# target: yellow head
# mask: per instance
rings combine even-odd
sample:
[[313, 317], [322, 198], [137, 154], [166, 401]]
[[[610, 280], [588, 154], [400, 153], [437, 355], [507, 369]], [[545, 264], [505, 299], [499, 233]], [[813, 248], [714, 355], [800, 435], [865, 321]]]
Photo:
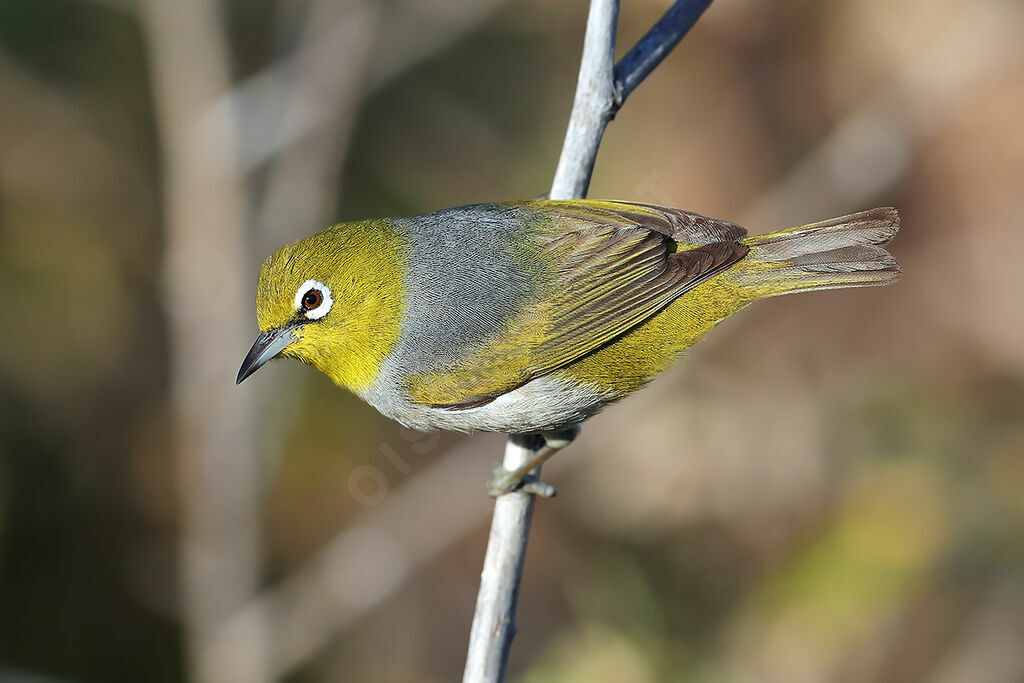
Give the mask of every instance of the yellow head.
[[279, 355], [298, 359], [319, 369], [337, 383], [358, 393], [372, 385], [382, 361], [393, 349], [399, 337], [404, 296], [403, 283], [407, 250], [403, 237], [391, 222], [379, 220], [339, 225], [280, 249], [265, 261], [260, 272], [256, 303], [260, 334], [241, 367], [238, 377], [239, 383], [269, 360]]

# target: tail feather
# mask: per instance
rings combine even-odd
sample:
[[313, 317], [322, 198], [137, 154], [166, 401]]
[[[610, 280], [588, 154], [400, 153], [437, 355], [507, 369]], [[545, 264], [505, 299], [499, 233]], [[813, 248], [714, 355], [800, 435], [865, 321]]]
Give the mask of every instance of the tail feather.
[[892, 208], [879, 208], [818, 223], [742, 239], [750, 248], [750, 253], [733, 270], [735, 281], [752, 299], [803, 291], [890, 284], [901, 276], [900, 264], [881, 246], [893, 238], [900, 226], [898, 212]]

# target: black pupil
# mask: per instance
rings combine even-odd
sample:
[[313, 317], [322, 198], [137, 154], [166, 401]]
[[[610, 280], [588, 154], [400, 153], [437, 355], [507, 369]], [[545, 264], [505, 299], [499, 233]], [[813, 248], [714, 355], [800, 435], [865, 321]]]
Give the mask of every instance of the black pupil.
[[315, 290], [309, 290], [304, 296], [302, 301], [305, 308], [310, 309], [315, 309], [321, 303], [321, 296], [319, 292]]

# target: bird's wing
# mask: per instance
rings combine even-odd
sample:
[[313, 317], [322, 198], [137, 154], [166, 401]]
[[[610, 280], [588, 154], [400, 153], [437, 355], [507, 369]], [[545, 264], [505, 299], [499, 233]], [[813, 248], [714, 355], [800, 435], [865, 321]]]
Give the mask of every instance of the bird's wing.
[[647, 320], [689, 289], [740, 260], [749, 249], [737, 241], [746, 233], [739, 226], [676, 210], [637, 204], [581, 201], [539, 201], [516, 204], [531, 215], [525, 258], [534, 260], [546, 274], [541, 292], [508, 322], [504, 330], [492, 340], [472, 348], [451, 367], [407, 377], [407, 387], [413, 402], [442, 408], [461, 409], [483, 405], [502, 394], [567, 365]]
[[710, 218], [689, 211], [636, 202], [589, 200], [547, 201], [521, 202], [509, 204], [526, 207], [535, 206], [555, 213], [571, 224], [594, 222], [601, 222], [625, 226], [633, 226], [660, 233], [685, 246], [699, 246], [728, 241], [738, 241], [747, 235], [747, 230], [741, 226], [724, 220]]

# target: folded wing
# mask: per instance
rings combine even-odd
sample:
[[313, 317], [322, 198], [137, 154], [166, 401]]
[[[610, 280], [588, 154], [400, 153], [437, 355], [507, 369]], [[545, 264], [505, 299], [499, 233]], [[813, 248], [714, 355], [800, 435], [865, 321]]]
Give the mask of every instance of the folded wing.
[[441, 408], [462, 409], [483, 405], [500, 395], [569, 364], [643, 323], [691, 288], [742, 259], [750, 248], [737, 241], [747, 233], [739, 226], [682, 211], [641, 204], [581, 201], [540, 201], [514, 204], [530, 215], [524, 258], [533, 262], [523, 265], [546, 273], [545, 285], [534, 301], [511, 319], [501, 335], [468, 351], [453, 367], [406, 378], [412, 401]]

